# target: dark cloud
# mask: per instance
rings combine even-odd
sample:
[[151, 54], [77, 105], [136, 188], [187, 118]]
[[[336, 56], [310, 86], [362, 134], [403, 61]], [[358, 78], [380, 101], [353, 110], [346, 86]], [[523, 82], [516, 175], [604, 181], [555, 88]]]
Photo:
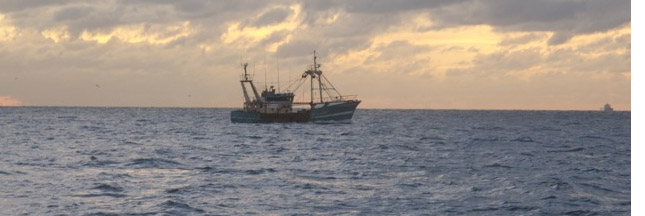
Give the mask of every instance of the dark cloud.
[[259, 44], [261, 46], [265, 46], [274, 43], [282, 41], [287, 37], [288, 33], [288, 31], [278, 31], [273, 33], [266, 38], [260, 41]]
[[509, 46], [525, 44], [529, 42], [530, 42], [541, 39], [545, 37], [544, 35], [540, 34], [532, 33], [534, 34], [528, 34], [517, 37], [511, 37], [505, 38], [501, 41], [498, 44], [502, 46]]
[[341, 38], [354, 37], [369, 36], [383, 32], [392, 26], [401, 22], [401, 17], [387, 14], [346, 14], [341, 17], [339, 21], [330, 24], [319, 26], [320, 34], [328, 38]]
[[[320, 27], [319, 32], [326, 37], [338, 38], [359, 37], [367, 37], [385, 31], [393, 26], [403, 25], [409, 22], [408, 17], [399, 12], [410, 11], [420, 11], [461, 2], [464, 0], [406, 0], [400, 1], [378, 0], [333, 1], [317, 1], [303, 0], [303, 9], [306, 13], [305, 23], [313, 27]], [[336, 22], [330, 23], [316, 23], [317, 20], [323, 20], [333, 15], [340, 15], [342, 16]]]
[[574, 36], [573, 33], [569, 32], [557, 32], [548, 40], [548, 44], [551, 45], [558, 45], [566, 42]]
[[[309, 54], [315, 50], [317, 51], [319, 57], [324, 58], [331, 54], [340, 55], [356, 50], [362, 50], [370, 47], [372, 42], [364, 36], [348, 37], [322, 37], [319, 35], [307, 36], [309, 35], [300, 35], [296, 33], [293, 35], [293, 39], [287, 43], [279, 46], [275, 54], [277, 57], [284, 58], [300, 58], [294, 63], [309, 62], [310, 58]], [[278, 35], [273, 35], [266, 39], [276, 37], [280, 37], [279, 33]]]
[[574, 35], [605, 31], [619, 27], [631, 21], [630, 8], [630, 1], [626, 0], [607, 1], [603, 0], [591, 0], [581, 1], [575, 0], [567, 1], [545, 0], [519, 1], [511, 0], [474, 0], [432, 10], [431, 17], [437, 24], [436, 28], [466, 25], [478, 25], [482, 24], [494, 26], [498, 31], [548, 31], [557, 32], [548, 44], [555, 45], [565, 42]]
[[70, 7], [61, 9], [57, 11], [54, 15], [54, 20], [59, 21], [71, 20], [75, 20], [86, 16], [92, 12], [94, 8], [82, 6], [84, 7]]
[[457, 51], [461, 51], [465, 50], [465, 48], [460, 46], [453, 46], [446, 48], [441, 51], [442, 53], [449, 52]]
[[445, 5], [454, 4], [465, 0], [400, 0], [396, 1], [388, 0], [363, 0], [341, 1], [340, 0], [330, 1], [304, 0], [303, 5], [306, 10], [319, 11], [339, 8], [350, 13], [376, 13], [380, 14], [387, 13], [393, 13], [402, 11], [417, 10], [440, 7]]
[[479, 49], [478, 49], [474, 47], [469, 47], [471, 48], [467, 49], [467, 51], [477, 53], [479, 53]]
[[317, 46], [314, 42], [306, 40], [294, 40], [296, 41], [291, 41], [278, 47], [278, 50], [276, 51], [276, 55], [282, 58], [297, 57], [305, 55], [308, 53], [310, 53], [314, 51], [312, 50], [316, 50]]
[[223, 24], [232, 20], [249, 19], [273, 2], [244, 0], [234, 1], [211, 1], [195, 0], [173, 1], [161, 0], [157, 1], [137, 0], [122, 0], [89, 2], [85, 1], [60, 1], [56, 0], [46, 1], [20, 0], [0, 0], [0, 10], [12, 20], [12, 24], [22, 27], [44, 29], [62, 25], [66, 25], [75, 36], [85, 30], [96, 31], [108, 31], [119, 25], [148, 23], [149, 24], [164, 24], [188, 21], [196, 25], [203, 25], [207, 27], [204, 31], [217, 34], [225, 27]]
[[496, 26], [510, 26], [528, 23], [546, 23], [574, 17], [576, 12], [580, 7], [573, 2], [540, 0], [533, 1], [495, 0], [474, 0], [455, 5], [445, 8], [440, 8], [430, 15], [435, 19], [439, 21], [444, 25], [475, 25], [484, 24]]
[[[309, 25], [315, 27], [320, 27], [319, 31], [327, 37], [342, 38], [361, 36], [369, 37], [380, 32], [387, 31], [390, 27], [406, 24], [410, 20], [404, 14], [398, 12], [419, 11], [429, 12], [430, 19], [434, 22], [434, 28], [422, 27], [421, 31], [468, 25], [491, 25], [498, 31], [512, 31], [529, 32], [538, 31], [555, 33], [548, 41], [549, 46], [565, 43], [575, 35], [606, 31], [619, 27], [631, 21], [630, 10], [630, 2], [626, 0], [609, 1], [603, 0], [534, 0], [530, 1], [502, 0], [427, 1], [417, 0], [398, 1], [378, 0], [332, 1], [315, 1], [303, 0], [303, 6], [306, 16], [305, 22]], [[322, 19], [340, 11], [343, 13], [342, 20], [331, 24], [316, 23], [316, 20]], [[525, 42], [536, 39], [529, 35], [514, 41], [508, 40], [501, 44]]]
[[313, 12], [322, 11], [333, 9], [340, 7], [342, 4], [338, 1], [331, 0], [329, 1], [309, 0], [302, 0], [302, 5], [305, 10], [309, 12]]
[[346, 1], [345, 7], [348, 12], [363, 13], [389, 13], [402, 11], [415, 10], [434, 8], [450, 4], [454, 4], [460, 2], [459, 0], [405, 0], [401, 1], [381, 0], [355, 0], [351, 1]]
[[267, 5], [275, 3], [283, 3], [289, 1], [276, 1], [272, 2], [266, 1], [242, 0], [229, 1], [215, 0], [184, 0], [180, 1], [168, 0], [158, 0], [154, 1], [144, 0], [120, 0], [118, 4], [125, 5], [157, 6], [164, 5], [171, 6], [176, 14], [183, 19], [210, 19], [212, 18], [225, 19], [229, 18], [234, 19], [242, 17], [252, 17], [256, 11], [265, 8]]
[[361, 37], [352, 37], [354, 38], [349, 38], [332, 40], [328, 41], [324, 44], [326, 49], [331, 53], [340, 54], [344, 54], [350, 51], [355, 50], [360, 50], [368, 48], [371, 44], [371, 41], [365, 38]]
[[55, 5], [63, 5], [77, 1], [65, 0], [49, 0], [45, 1], [41, 0], [2, 0], [0, 3], [0, 11], [7, 13], [12, 12], [20, 11], [30, 9], [37, 9], [43, 7]]
[[252, 24], [254, 26], [260, 27], [274, 24], [279, 23], [285, 20], [289, 15], [291, 11], [287, 9], [281, 8], [278, 8], [271, 10], [263, 14], [255, 20]]
[[594, 42], [577, 47], [575, 51], [581, 52], [592, 53], [599, 50], [627, 50], [629, 53], [631, 49], [631, 34], [623, 34], [622, 35], [605, 37]]

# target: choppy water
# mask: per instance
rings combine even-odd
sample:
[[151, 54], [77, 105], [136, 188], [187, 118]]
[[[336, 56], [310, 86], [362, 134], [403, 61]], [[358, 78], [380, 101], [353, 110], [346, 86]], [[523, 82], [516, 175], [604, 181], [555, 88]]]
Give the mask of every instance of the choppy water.
[[106, 215], [117, 214], [154, 215], [327, 214], [492, 215], [628, 215], [631, 208], [630, 153], [630, 112], [447, 111], [439, 110], [357, 110], [352, 124], [230, 124], [229, 109], [92, 108], [28, 108], [0, 108], [0, 215]]

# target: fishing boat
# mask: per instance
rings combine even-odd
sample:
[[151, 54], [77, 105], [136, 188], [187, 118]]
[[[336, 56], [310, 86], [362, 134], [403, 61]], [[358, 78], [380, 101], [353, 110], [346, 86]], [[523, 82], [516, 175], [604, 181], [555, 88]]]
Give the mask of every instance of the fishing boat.
[[601, 110], [605, 112], [612, 112], [613, 110], [613, 108], [607, 103], [606, 103]]
[[[361, 101], [356, 99], [355, 95], [345, 96], [340, 94], [324, 75], [320, 69], [321, 65], [317, 63], [317, 58], [314, 50], [313, 64], [302, 74], [301, 78], [291, 83], [284, 92], [276, 91], [275, 86], [265, 87], [263, 91], [259, 94], [253, 81], [253, 77], [247, 72], [248, 63], [242, 64], [243, 70], [243, 74], [240, 80], [244, 97], [244, 103], [242, 110], [235, 110], [231, 112], [231, 121], [235, 123], [260, 123], [283, 122], [350, 122], [357, 107]], [[295, 92], [307, 83], [309, 81], [310, 89], [310, 101], [306, 102], [294, 102]], [[250, 87], [250, 93], [246, 86]]]

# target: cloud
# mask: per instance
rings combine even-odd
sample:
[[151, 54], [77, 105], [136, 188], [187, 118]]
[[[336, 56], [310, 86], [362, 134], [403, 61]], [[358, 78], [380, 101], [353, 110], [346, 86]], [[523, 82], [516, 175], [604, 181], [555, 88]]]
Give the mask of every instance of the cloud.
[[284, 44], [278, 47], [276, 54], [277, 56], [285, 58], [291, 57], [302, 56], [307, 54], [313, 52], [313, 50], [316, 50], [317, 46], [314, 42], [306, 40], [295, 40], [285, 44]]
[[17, 28], [6, 21], [5, 16], [1, 14], [0, 15], [0, 41], [9, 41], [14, 39], [18, 34]]
[[22, 102], [9, 96], [0, 96], [0, 106], [21, 106], [22, 104]]
[[616, 33], [616, 35], [576, 39], [572, 39], [576, 46], [566, 46], [550, 49], [543, 49], [538, 46], [532, 46], [514, 49], [504, 49], [491, 53], [481, 53], [475, 56], [470, 62], [470, 67], [464, 68], [452, 69], [448, 71], [448, 75], [455, 76], [473, 76], [497, 79], [501, 77], [513, 77], [527, 79], [537, 75], [558, 74], [577, 74], [591, 77], [600, 75], [612, 77], [616, 77], [631, 73], [631, 52], [628, 46], [629, 34]]
[[95, 41], [103, 44], [112, 39], [118, 39], [125, 42], [134, 43], [146, 42], [150, 44], [167, 44], [182, 38], [188, 37], [194, 31], [189, 22], [185, 22], [181, 23], [175, 23], [163, 25], [144, 25], [144, 24], [120, 26], [115, 28], [111, 31], [106, 33], [100, 32], [91, 32], [85, 31], [80, 35], [80, 39], [87, 41]]
[[61, 9], [54, 13], [53, 18], [54, 16], [54, 20], [59, 21], [72, 20], [76, 20], [86, 16], [90, 14], [94, 9], [90, 7], [84, 6], [80, 6], [82, 7], [69, 7]]
[[490, 25], [501, 31], [545, 31], [556, 32], [549, 44], [556, 45], [565, 42], [573, 35], [601, 32], [620, 27], [630, 22], [630, 1], [626, 0], [609, 1], [599, 0], [575, 1], [538, 0], [530, 1], [500, 0], [473, 0], [434, 9], [430, 15], [432, 20], [436, 22], [435, 28], [441, 28], [464, 25]]
[[510, 46], [526, 44], [527, 43], [538, 40], [542, 39], [546, 36], [543, 34], [532, 33], [528, 34], [525, 34], [520, 36], [514, 37], [507, 37], [498, 43], [501, 46]]
[[472, 64], [471, 68], [454, 70], [449, 71], [448, 75], [460, 75], [493, 77], [507, 74], [508, 73], [518, 73], [542, 63], [544, 58], [538, 49], [522, 49], [524, 50], [512, 51], [501, 51], [489, 54], [479, 54], [472, 60]]
[[439, 7], [464, 1], [462, 0], [401, 0], [397, 1], [385, 0], [371, 0], [337, 1], [327, 1], [305, 0], [304, 5], [306, 9], [317, 11], [322, 10], [328, 10], [334, 8], [340, 8], [350, 13], [369, 13], [373, 14], [384, 13], [393, 13], [414, 10], [419, 10]]
[[253, 26], [260, 27], [274, 24], [279, 23], [283, 21], [289, 16], [290, 12], [290, 10], [283, 8], [276, 8], [264, 13], [255, 20], [252, 24]]
[[571, 39], [574, 35], [570, 32], [556, 32], [554, 35], [549, 38], [548, 43], [550, 45], [557, 45], [562, 44], [566, 42]]
[[627, 33], [623, 34], [619, 34], [617, 35], [604, 37], [600, 39], [584, 44], [580, 46], [576, 47], [576, 51], [586, 53], [603, 52], [619, 50], [625, 50], [627, 53], [631, 53], [631, 33]]
[[5, 12], [13, 12], [25, 10], [30, 9], [36, 9], [49, 6], [56, 5], [61, 5], [72, 2], [74, 1], [62, 0], [50, 0], [46, 1], [36, 0], [4, 0], [0, 2], [0, 11]]
[[[524, 1], [500, 0], [414, 0], [400, 1], [378, 0], [331, 1], [289, 0], [263, 1], [248, 0], [232, 1], [190, 0], [178, 1], [166, 0], [150, 1], [146, 0], [66, 1], [7, 0], [0, 2], [0, 75], [0, 86], [14, 96], [35, 105], [61, 104], [100, 105], [110, 104], [129, 105], [182, 105], [182, 92], [199, 85], [204, 93], [200, 106], [213, 105], [213, 91], [223, 105], [237, 106], [240, 99], [225, 93], [239, 89], [235, 82], [238, 63], [244, 60], [255, 66], [280, 60], [280, 71], [300, 71], [311, 62], [311, 51], [316, 50], [325, 70], [336, 76], [355, 75], [356, 80], [367, 83], [366, 74], [379, 76], [385, 92], [395, 95], [411, 95], [415, 92], [426, 91], [442, 82], [468, 83], [464, 79], [479, 79], [461, 88], [479, 88], [484, 95], [487, 86], [478, 82], [498, 79], [510, 82], [520, 79], [533, 80], [546, 76], [556, 79], [561, 76], [591, 79], [616, 79], [620, 73], [629, 79], [631, 59], [630, 2], [623, 0], [546, 0]], [[396, 77], [402, 86], [412, 79], [417, 85], [414, 90], [387, 88], [388, 81]], [[447, 85], [441, 92], [455, 91], [455, 86]], [[110, 87], [117, 87], [118, 94], [107, 94]], [[87, 90], [99, 81], [103, 88]], [[357, 85], [357, 89], [368, 89], [367, 85]], [[39, 89], [28, 89], [23, 86], [39, 86]], [[180, 98], [171, 102], [164, 97]], [[163, 92], [157, 95], [145, 95], [151, 92]]]
[[374, 63], [378, 62], [395, 61], [408, 61], [413, 60], [410, 58], [427, 52], [433, 48], [426, 45], [414, 45], [407, 41], [400, 41], [394, 41], [387, 44], [376, 47], [373, 51], [378, 54], [368, 59], [367, 63], [371, 62]]

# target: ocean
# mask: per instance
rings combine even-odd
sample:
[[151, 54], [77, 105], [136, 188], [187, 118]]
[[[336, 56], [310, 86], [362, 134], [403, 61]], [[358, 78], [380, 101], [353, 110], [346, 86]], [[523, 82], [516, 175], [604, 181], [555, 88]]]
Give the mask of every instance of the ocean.
[[284, 124], [231, 124], [229, 117], [231, 109], [187, 108], [86, 108], [64, 107], [0, 107], [0, 215], [397, 215], [629, 215], [631, 208], [631, 112], [568, 111], [479, 111], [457, 110], [357, 110], [351, 124], [288, 123]]

